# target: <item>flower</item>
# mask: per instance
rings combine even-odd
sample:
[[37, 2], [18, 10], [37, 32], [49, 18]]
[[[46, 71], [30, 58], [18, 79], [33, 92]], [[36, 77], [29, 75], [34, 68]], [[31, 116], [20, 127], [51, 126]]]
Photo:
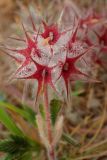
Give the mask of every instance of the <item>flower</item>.
[[[26, 46], [24, 49], [11, 49], [7, 47], [4, 47], [8, 50], [15, 53], [15, 54], [11, 53], [7, 53], [16, 60], [20, 65], [20, 66], [17, 70], [14, 75], [14, 78], [21, 79], [33, 79], [37, 80], [38, 84], [37, 94], [36, 101], [41, 91], [43, 91], [45, 86], [49, 84], [54, 90], [55, 91], [57, 91], [56, 84], [56, 83], [60, 78], [64, 78], [67, 94], [68, 92], [68, 84], [70, 80], [71, 80], [73, 75], [81, 75], [85, 77], [89, 77], [86, 73], [82, 72], [76, 65], [77, 61], [80, 61], [82, 64], [81, 60], [88, 51], [89, 53], [90, 47], [87, 49], [85, 49], [82, 41], [78, 40], [77, 35], [77, 33], [79, 30], [80, 25], [74, 26], [74, 29], [71, 30], [71, 28], [60, 32], [59, 27], [59, 26], [55, 24], [51, 25], [46, 24], [44, 21], [42, 21], [43, 25], [43, 30], [42, 32], [38, 31], [37, 30], [34, 23], [32, 18], [30, 16], [32, 24], [33, 32], [33, 33], [34, 34], [30, 35], [26, 31], [24, 25], [22, 25], [26, 38], [24, 42]], [[16, 39], [19, 40], [21, 39]]]
[[[88, 50], [87, 50], [81, 54], [78, 55], [70, 58], [68, 57], [67, 56], [65, 62], [60, 65], [61, 69], [62, 67], [60, 77], [62, 77], [64, 80], [66, 88], [67, 94], [68, 96], [68, 85], [70, 80], [74, 80], [73, 77], [75, 75], [79, 76], [79, 78], [80, 80], [82, 75], [83, 76], [89, 78], [89, 76], [85, 73], [80, 70], [76, 65], [76, 62], [80, 60], [81, 57], [87, 53], [88, 53]], [[78, 80], [77, 78], [76, 80]]]
[[52, 25], [48, 26], [43, 20], [44, 31], [41, 35], [43, 38], [48, 40], [48, 42], [50, 45], [54, 45], [58, 40], [61, 35], [61, 33], [59, 33], [58, 28], [58, 26], [56, 25]]

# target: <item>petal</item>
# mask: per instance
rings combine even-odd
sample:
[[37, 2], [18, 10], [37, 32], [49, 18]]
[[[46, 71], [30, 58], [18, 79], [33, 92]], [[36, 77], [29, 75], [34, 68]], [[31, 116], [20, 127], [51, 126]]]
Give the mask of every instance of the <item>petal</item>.
[[18, 49], [13, 49], [3, 46], [2, 48], [5, 53], [16, 60], [16, 61], [21, 63], [22, 62], [25, 60], [25, 56], [20, 54], [19, 52], [18, 54]]
[[81, 54], [85, 51], [83, 44], [79, 41], [72, 43], [72, 48], [69, 50], [68, 51], [67, 57], [70, 58], [76, 57], [77, 56]]
[[[71, 33], [73, 32], [71, 31], [67, 31], [69, 32], [65, 32], [65, 33], [61, 35], [59, 39], [55, 44], [58, 48], [55, 48], [58, 49], [60, 48], [58, 47], [62, 47], [65, 46], [68, 41], [69, 41]], [[59, 50], [57, 50], [57, 51], [58, 51]]]
[[51, 58], [51, 59], [48, 66], [53, 67], [51, 66], [60, 65], [60, 63], [64, 63], [66, 59], [66, 54], [67, 54], [66, 50], [64, 50], [63, 48], [58, 50], [60, 51], [53, 54], [55, 55]]
[[40, 58], [35, 52], [35, 49], [33, 49], [31, 53], [31, 57], [33, 60], [39, 64], [44, 66], [45, 64], [47, 66], [50, 60], [50, 55], [46, 54], [44, 54], [48, 52], [44, 52], [40, 51], [40, 56], [41, 54]]
[[37, 69], [36, 70], [36, 65], [32, 62], [28, 63], [30, 64], [24, 65], [23, 65], [16, 71], [15, 78], [21, 79], [26, 78], [24, 79], [29, 78], [32, 76], [33, 76]]

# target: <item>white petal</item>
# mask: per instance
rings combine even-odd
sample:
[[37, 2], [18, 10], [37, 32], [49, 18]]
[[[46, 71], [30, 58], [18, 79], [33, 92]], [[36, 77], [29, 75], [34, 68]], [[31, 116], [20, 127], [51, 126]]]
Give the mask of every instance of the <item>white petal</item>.
[[73, 43], [72, 42], [72, 47], [70, 51], [69, 51], [67, 56], [68, 58], [72, 58], [77, 56], [83, 53], [84, 53], [85, 50], [83, 45], [81, 44], [83, 43], [77, 42]]
[[[65, 33], [66, 34], [61, 35], [59, 39], [55, 44], [58, 48], [61, 47], [65, 46], [68, 41], [69, 41], [72, 31], [69, 31]], [[56, 49], [57, 49], [57, 48], [56, 47]]]
[[36, 71], [36, 65], [32, 62], [26, 65], [27, 66], [21, 67], [19, 68], [16, 73], [15, 78], [27, 78], [33, 75]]
[[[36, 54], [35, 55], [35, 50], [33, 48], [31, 55], [32, 59], [36, 62], [42, 65], [48, 65], [51, 57], [47, 54], [43, 53], [45, 52], [40, 52], [41, 57], [37, 57], [39, 56]], [[46, 51], [46, 53], [47, 53], [47, 52]]]

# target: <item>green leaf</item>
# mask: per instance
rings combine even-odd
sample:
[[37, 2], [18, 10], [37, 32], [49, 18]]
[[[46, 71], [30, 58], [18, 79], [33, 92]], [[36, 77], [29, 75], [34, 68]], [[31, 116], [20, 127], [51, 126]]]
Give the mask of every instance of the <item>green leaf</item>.
[[22, 152], [28, 147], [28, 143], [27, 140], [24, 140], [26, 139], [18, 136], [13, 135], [15, 136], [12, 135], [12, 136], [5, 140], [0, 141], [0, 151], [11, 154], [14, 154], [20, 152], [18, 151]]
[[20, 160], [32, 160], [32, 156], [31, 152], [28, 152], [24, 154], [20, 157]]
[[26, 117], [25, 118], [32, 124], [36, 126], [35, 118], [36, 114], [35, 113], [30, 107], [26, 106], [25, 105], [23, 111], [26, 112]]
[[4, 160], [12, 160], [12, 156], [8, 154], [5, 158]]
[[0, 120], [4, 125], [5, 127], [9, 129], [10, 132], [16, 135], [23, 135], [22, 131], [18, 128], [11, 118], [8, 114], [9, 113], [5, 113], [7, 112], [1, 107], [0, 108]]
[[80, 147], [80, 145], [77, 140], [76, 140], [69, 135], [65, 133], [63, 133], [63, 139], [69, 143], [70, 144], [76, 147]]
[[8, 153], [8, 156], [6, 157], [10, 157], [15, 158], [15, 157], [17, 158], [22, 156], [23, 154], [31, 149], [31, 146], [27, 139], [25, 137], [21, 137], [13, 135], [8, 139], [0, 141], [0, 151], [5, 152], [3, 153]]
[[9, 138], [4, 140], [0, 141], [0, 151], [5, 152], [3, 153], [7, 153], [6, 160], [10, 160], [9, 158], [11, 157], [11, 160], [29, 160], [31, 159], [31, 156], [33, 151], [38, 152], [40, 148], [38, 148], [39, 146], [35, 143], [31, 141], [27, 138], [26, 137], [22, 137], [14, 135], [11, 135]]
[[31, 109], [28, 107], [26, 107], [26, 110], [25, 110], [21, 108], [19, 108], [11, 104], [4, 102], [0, 102], [0, 107], [4, 107], [9, 109], [19, 114], [24, 118], [30, 122], [30, 123], [35, 125], [35, 112]]
[[6, 157], [8, 156], [0, 158], [0, 160], [6, 160]]
[[83, 83], [80, 81], [76, 81], [75, 86], [75, 91], [72, 92], [72, 95], [75, 96], [79, 96], [80, 95], [79, 91], [82, 87], [83, 89]]
[[45, 115], [44, 108], [43, 104], [40, 104], [39, 107], [40, 112], [43, 119], [45, 119]]
[[53, 99], [50, 104], [51, 108], [51, 114], [52, 124], [54, 125], [56, 121], [58, 113], [59, 113], [61, 106], [61, 101], [56, 99]]

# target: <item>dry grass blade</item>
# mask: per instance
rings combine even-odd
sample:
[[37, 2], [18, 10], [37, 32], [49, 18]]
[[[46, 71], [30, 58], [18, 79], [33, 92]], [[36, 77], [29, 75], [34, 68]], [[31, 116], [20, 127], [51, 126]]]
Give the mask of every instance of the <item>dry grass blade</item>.
[[72, 160], [83, 160], [93, 158], [100, 157], [106, 155], [107, 155], [107, 140], [105, 140], [92, 146], [91, 147], [86, 149], [86, 150], [79, 154], [75, 156], [73, 156], [75, 157], [70, 159]]
[[[99, 134], [102, 128], [106, 118], [106, 112], [107, 114], [106, 109], [107, 108], [105, 108], [101, 117], [99, 120], [101, 122], [97, 123], [100, 125], [97, 126], [99, 126], [95, 133], [93, 137], [89, 142], [90, 143], [86, 144], [82, 149], [81, 147], [81, 152], [82, 152], [94, 142]], [[100, 123], [101, 124], [99, 124], [99, 123]]]

